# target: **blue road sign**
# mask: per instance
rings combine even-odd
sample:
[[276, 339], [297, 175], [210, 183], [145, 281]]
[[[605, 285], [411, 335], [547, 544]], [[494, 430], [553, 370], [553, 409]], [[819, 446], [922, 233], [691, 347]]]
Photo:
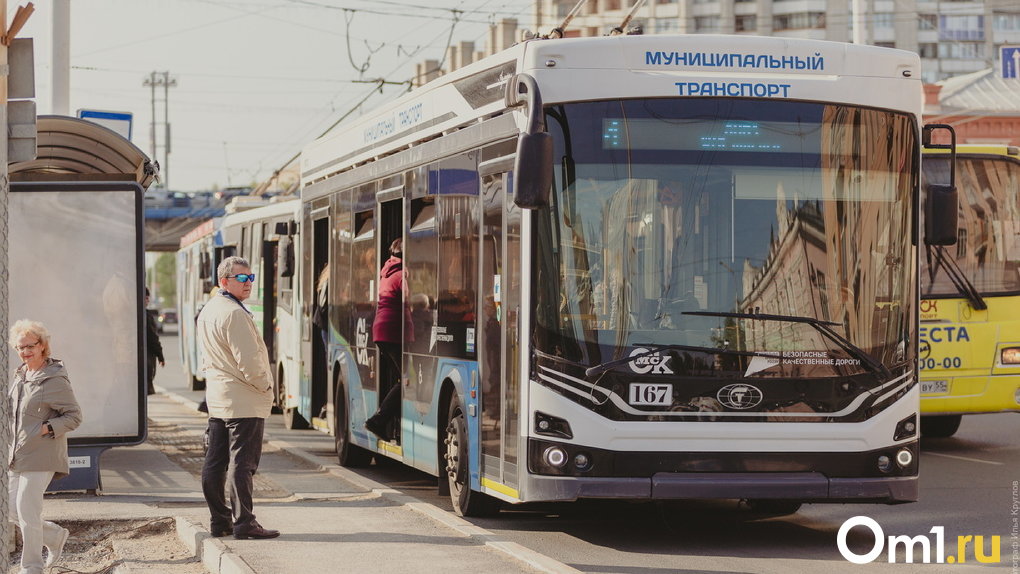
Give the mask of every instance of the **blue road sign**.
[[1016, 78], [1020, 77], [1020, 50], [1020, 46], [1009, 46], [1005, 45], [1001, 47], [1002, 78]]
[[126, 112], [117, 112], [97, 110], [79, 109], [77, 115], [80, 119], [84, 119], [101, 125], [119, 134], [130, 141], [133, 114]]

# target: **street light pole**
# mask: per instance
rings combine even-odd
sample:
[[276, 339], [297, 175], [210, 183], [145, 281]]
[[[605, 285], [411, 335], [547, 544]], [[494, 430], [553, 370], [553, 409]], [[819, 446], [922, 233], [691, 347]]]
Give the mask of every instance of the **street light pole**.
[[164, 88], [164, 115], [165, 133], [164, 162], [162, 169], [164, 184], [169, 191], [168, 175], [169, 171], [168, 165], [171, 148], [171, 130], [169, 120], [169, 114], [168, 110], [169, 106], [168, 93], [169, 87], [176, 87], [177, 83], [176, 78], [170, 78], [168, 71], [164, 71], [162, 84]]
[[154, 71], [143, 81], [143, 86], [151, 87], [151, 159], [157, 162], [157, 142], [156, 127], [157, 123], [156, 108], [156, 87], [164, 87], [164, 127], [165, 131], [164, 152], [164, 161], [160, 168], [164, 188], [169, 190], [168, 177], [168, 157], [171, 149], [170, 128], [168, 109], [168, 88], [177, 86], [177, 78], [171, 78], [168, 71], [160, 73]]
[[150, 132], [151, 154], [151, 158], [153, 161], [157, 161], [156, 132], [156, 101], [155, 97], [156, 79], [156, 72], [154, 71], [150, 73], [149, 78], [144, 81], [143, 86], [151, 86], [151, 113]]

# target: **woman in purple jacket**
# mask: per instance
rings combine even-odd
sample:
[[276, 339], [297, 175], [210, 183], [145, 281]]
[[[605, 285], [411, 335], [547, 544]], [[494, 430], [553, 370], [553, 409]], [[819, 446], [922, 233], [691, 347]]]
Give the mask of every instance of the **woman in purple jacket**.
[[[399, 411], [400, 401], [402, 343], [406, 337], [413, 337], [410, 308], [404, 305], [405, 275], [402, 264], [402, 239], [398, 238], [392, 242], [389, 249], [391, 255], [380, 270], [377, 308], [372, 328], [373, 339], [380, 353], [380, 360], [388, 363], [396, 377], [390, 386], [376, 413], [365, 421], [365, 428], [385, 440], [393, 439], [390, 423]], [[382, 390], [382, 380], [380, 380], [380, 393]]]

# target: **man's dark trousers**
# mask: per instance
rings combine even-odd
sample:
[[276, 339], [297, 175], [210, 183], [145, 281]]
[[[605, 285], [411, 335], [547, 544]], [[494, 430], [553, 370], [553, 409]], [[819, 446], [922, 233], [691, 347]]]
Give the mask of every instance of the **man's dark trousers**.
[[[227, 419], [209, 418], [209, 443], [202, 474], [203, 492], [211, 513], [211, 526], [213, 530], [229, 530], [233, 527], [234, 532], [243, 532], [255, 527], [255, 518], [253, 511], [253, 478], [261, 458], [265, 419], [252, 417]], [[230, 507], [226, 505], [225, 490], [229, 479]]]

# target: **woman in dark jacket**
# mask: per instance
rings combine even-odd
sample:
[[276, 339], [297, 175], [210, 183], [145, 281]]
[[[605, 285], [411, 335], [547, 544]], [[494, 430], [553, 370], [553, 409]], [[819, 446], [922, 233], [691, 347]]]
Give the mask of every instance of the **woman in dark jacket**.
[[390, 250], [391, 257], [384, 263], [379, 276], [379, 289], [376, 312], [372, 327], [373, 340], [380, 352], [380, 360], [388, 362], [397, 376], [389, 388], [376, 413], [367, 420], [364, 427], [384, 440], [391, 440], [390, 423], [399, 411], [400, 401], [400, 382], [402, 346], [405, 337], [413, 337], [410, 308], [404, 304], [404, 272], [402, 264], [402, 239], [398, 238], [391, 243]]
[[[37, 321], [19, 320], [11, 327], [9, 341], [23, 362], [14, 373], [8, 396], [12, 439], [9, 454], [9, 517], [21, 528], [23, 543], [20, 574], [40, 574], [59, 559], [69, 534], [68, 530], [52, 522], [42, 520], [42, 512], [44, 493], [51, 480], [66, 477], [69, 472], [66, 433], [78, 427], [83, 417], [62, 362], [50, 357], [50, 336], [45, 327]], [[43, 562], [42, 553], [44, 545], [48, 550], [47, 560]]]

